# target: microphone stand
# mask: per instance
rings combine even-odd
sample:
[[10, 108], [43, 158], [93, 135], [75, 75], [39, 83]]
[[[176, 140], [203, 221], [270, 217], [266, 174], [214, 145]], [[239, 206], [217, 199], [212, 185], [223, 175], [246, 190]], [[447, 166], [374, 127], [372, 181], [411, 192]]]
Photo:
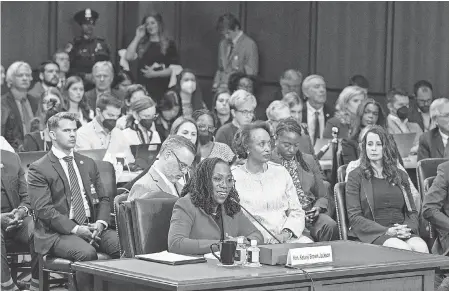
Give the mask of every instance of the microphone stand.
[[245, 212], [249, 214], [250, 216], [251, 217], [266, 231], [279, 243], [282, 244], [282, 242], [269, 230], [260, 222], [244, 207], [237, 201], [233, 198], [229, 198], [232, 199], [230, 200], [238, 204], [241, 208], [245, 210]]

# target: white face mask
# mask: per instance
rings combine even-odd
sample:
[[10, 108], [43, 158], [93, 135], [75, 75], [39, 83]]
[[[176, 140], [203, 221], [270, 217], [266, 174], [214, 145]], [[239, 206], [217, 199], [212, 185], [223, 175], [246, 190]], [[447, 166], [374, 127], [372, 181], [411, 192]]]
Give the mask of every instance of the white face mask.
[[196, 82], [194, 81], [185, 81], [185, 82], [181, 84], [181, 90], [187, 93], [192, 94], [196, 89]]

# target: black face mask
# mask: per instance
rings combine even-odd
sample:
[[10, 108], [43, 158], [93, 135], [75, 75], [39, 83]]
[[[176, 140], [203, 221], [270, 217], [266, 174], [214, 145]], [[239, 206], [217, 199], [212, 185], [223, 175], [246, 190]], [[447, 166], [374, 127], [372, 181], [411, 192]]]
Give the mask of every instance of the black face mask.
[[405, 106], [398, 108], [397, 110], [397, 114], [398, 118], [401, 118], [399, 119], [404, 120], [408, 118], [409, 112], [409, 108]]
[[430, 108], [430, 106], [426, 106], [428, 105], [421, 107], [420, 106], [420, 110], [424, 113], [428, 113]]
[[140, 123], [145, 129], [150, 130], [153, 124], [153, 119], [142, 119], [139, 121], [139, 125]]
[[210, 142], [213, 138], [213, 134], [209, 133], [206, 135], [198, 135], [198, 140], [201, 145], [204, 145]]
[[102, 123], [104, 128], [109, 129], [107, 130], [112, 131], [116, 126], [117, 120], [113, 119], [104, 119]]

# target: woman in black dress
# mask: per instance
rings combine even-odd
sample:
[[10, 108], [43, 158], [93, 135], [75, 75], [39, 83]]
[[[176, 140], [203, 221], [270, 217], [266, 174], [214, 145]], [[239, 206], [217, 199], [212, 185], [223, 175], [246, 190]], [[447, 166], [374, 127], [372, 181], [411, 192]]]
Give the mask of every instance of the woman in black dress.
[[178, 54], [175, 43], [166, 36], [164, 32], [164, 26], [161, 14], [155, 13], [144, 17], [140, 25], [136, 30], [136, 35], [128, 47], [125, 56], [126, 60], [130, 61], [138, 59], [138, 70], [137, 83], [145, 85], [149, 94], [156, 103], [162, 98], [163, 94], [167, 91], [172, 71], [169, 66], [173, 64], [179, 64]]
[[406, 172], [398, 169], [394, 148], [395, 146], [384, 128], [374, 125], [364, 136], [362, 145], [360, 166], [350, 173], [346, 186], [346, 200], [349, 223], [352, 231], [358, 239], [363, 242], [395, 248], [410, 250], [427, 253], [429, 252], [426, 243], [419, 237], [418, 230], [419, 225], [418, 214], [411, 192]]

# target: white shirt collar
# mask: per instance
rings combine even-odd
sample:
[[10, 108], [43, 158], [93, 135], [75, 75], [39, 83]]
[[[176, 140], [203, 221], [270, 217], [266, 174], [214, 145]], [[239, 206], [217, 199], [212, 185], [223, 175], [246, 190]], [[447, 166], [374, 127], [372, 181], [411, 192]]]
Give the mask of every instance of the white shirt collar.
[[[52, 148], [51, 149], [53, 153], [59, 160], [62, 159], [67, 156], [62, 150], [55, 148], [57, 147], [52, 146]], [[69, 155], [73, 157], [74, 156], [73, 149], [72, 149]]]
[[168, 179], [158, 168], [156, 164], [154, 167], [154, 169], [161, 177], [168, 186], [172, 192], [172, 195], [177, 196], [178, 196], [178, 191], [176, 189], [175, 185], [171, 182]]
[[239, 38], [243, 35], [243, 31], [240, 31], [232, 41], [234, 45], [236, 44]]
[[307, 100], [306, 104], [307, 102], [307, 108], [308, 112], [310, 112], [314, 114], [316, 112], [323, 113], [323, 109], [324, 107], [323, 105], [320, 109], [316, 109], [310, 105], [310, 104]]
[[446, 141], [447, 140], [449, 136], [445, 134], [440, 130], [439, 131], [439, 132], [441, 136], [443, 141]]

